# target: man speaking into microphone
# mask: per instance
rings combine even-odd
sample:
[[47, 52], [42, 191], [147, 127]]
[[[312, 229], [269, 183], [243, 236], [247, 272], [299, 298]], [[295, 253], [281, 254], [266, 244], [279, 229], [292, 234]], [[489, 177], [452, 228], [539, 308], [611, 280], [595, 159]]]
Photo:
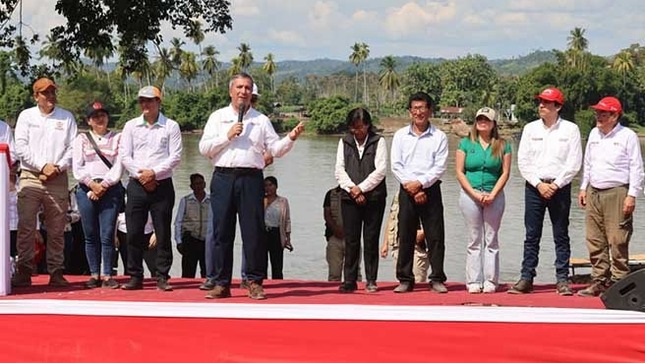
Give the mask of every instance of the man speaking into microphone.
[[244, 72], [233, 76], [229, 84], [230, 105], [213, 112], [207, 121], [199, 146], [200, 153], [209, 159], [214, 167], [211, 183], [212, 232], [206, 242], [206, 259], [207, 281], [200, 287], [210, 289], [206, 298], [225, 298], [231, 296], [230, 286], [232, 277], [233, 251], [237, 214], [239, 217], [244, 255], [246, 259], [246, 275], [249, 282], [248, 296], [253, 299], [266, 299], [262, 285], [267, 266], [267, 243], [265, 239], [264, 208], [263, 204], [264, 190], [264, 180], [262, 171], [265, 166], [263, 151], [267, 150], [275, 157], [281, 157], [291, 149], [295, 141], [304, 130], [302, 121], [282, 139], [276, 134], [268, 117], [250, 107], [253, 84], [253, 78]]

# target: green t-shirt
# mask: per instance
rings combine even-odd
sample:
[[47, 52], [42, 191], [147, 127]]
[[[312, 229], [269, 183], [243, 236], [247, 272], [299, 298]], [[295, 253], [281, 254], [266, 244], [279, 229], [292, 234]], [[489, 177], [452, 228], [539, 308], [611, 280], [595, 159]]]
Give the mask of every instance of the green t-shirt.
[[[491, 192], [502, 173], [502, 158], [492, 157], [492, 148], [490, 145], [484, 150], [480, 143], [471, 141], [469, 137], [465, 137], [460, 142], [458, 149], [465, 153], [465, 175], [470, 184], [475, 189]], [[505, 141], [503, 155], [511, 153], [511, 144]]]

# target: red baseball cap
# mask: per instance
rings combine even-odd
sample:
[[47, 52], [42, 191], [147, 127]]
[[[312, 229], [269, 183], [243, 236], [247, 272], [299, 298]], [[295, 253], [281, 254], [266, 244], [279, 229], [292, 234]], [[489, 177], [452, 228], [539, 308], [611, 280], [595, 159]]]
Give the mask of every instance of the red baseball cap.
[[617, 98], [613, 97], [604, 97], [596, 105], [592, 105], [591, 108], [602, 111], [606, 111], [618, 113], [622, 113], [622, 107], [620, 102]]
[[558, 89], [554, 87], [550, 87], [545, 89], [540, 93], [541, 94], [535, 96], [536, 99], [541, 99], [543, 100], [555, 102], [561, 105], [565, 104], [564, 103], [564, 97], [562, 92]]

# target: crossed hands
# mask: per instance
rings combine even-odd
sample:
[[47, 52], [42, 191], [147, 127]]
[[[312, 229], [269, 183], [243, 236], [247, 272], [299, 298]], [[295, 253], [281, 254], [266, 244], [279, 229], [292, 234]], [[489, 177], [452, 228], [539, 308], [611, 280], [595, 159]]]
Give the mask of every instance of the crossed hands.
[[404, 189], [414, 200], [417, 205], [422, 205], [428, 203], [427, 195], [423, 190], [421, 182], [414, 180], [416, 181], [411, 181], [403, 184]]
[[558, 187], [555, 183], [547, 183], [541, 182], [537, 185], [536, 189], [537, 188], [542, 198], [548, 200], [552, 198], [559, 188]]
[[62, 172], [59, 166], [51, 163], [47, 163], [42, 169], [40, 173], [39, 178], [42, 182], [45, 182], [56, 177], [57, 176], [62, 173]]
[[151, 192], [155, 191], [158, 184], [156, 178], [155, 172], [151, 169], [142, 169], [138, 171], [139, 175], [137, 179], [147, 192]]

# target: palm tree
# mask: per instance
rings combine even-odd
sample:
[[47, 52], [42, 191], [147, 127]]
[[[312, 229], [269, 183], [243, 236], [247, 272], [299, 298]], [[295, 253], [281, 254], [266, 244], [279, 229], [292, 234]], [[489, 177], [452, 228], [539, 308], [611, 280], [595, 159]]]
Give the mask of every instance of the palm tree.
[[155, 61], [152, 66], [153, 70], [158, 82], [161, 86], [162, 92], [165, 87], [165, 80], [172, 74], [173, 68], [173, 64], [171, 58], [170, 51], [166, 48], [158, 48], [158, 55]]
[[634, 70], [635, 66], [633, 59], [633, 55], [629, 51], [623, 50], [615, 56], [613, 63], [612, 62], [612, 67], [620, 72], [623, 78], [623, 87], [625, 87], [626, 80], [627, 74], [631, 73]]
[[386, 91], [390, 93], [390, 101], [392, 102], [394, 99], [394, 93], [400, 85], [400, 80], [398, 75], [395, 69], [396, 67], [396, 60], [392, 55], [388, 55], [381, 60], [380, 65], [381, 70], [379, 74], [379, 83]]
[[369, 105], [369, 95], [367, 91], [366, 70], [366, 61], [369, 56], [370, 51], [369, 49], [369, 45], [365, 43], [361, 43], [360, 46], [360, 52], [361, 62], [363, 70], [363, 101], [365, 105]]
[[207, 72], [211, 78], [215, 75], [215, 82], [217, 88], [219, 86], [218, 81], [218, 72], [221, 66], [221, 62], [217, 61], [217, 56], [221, 53], [213, 46], [211, 45], [203, 49], [202, 55], [206, 57], [202, 60], [202, 69]]
[[178, 69], [181, 63], [182, 59], [182, 55], [183, 51], [182, 47], [186, 43], [178, 38], [175, 37], [171, 39], [171, 45], [170, 54], [172, 63], [174, 68]]
[[[85, 50], [84, 54], [91, 60], [93, 64], [96, 69], [96, 75], [99, 79], [99, 72], [102, 68], [105, 60], [111, 57], [114, 53], [113, 47], [105, 47], [101, 46], [99, 47], [89, 48]], [[107, 72], [108, 86], [110, 82], [109, 76], [109, 72]]]
[[588, 40], [584, 36], [586, 30], [582, 28], [576, 27], [570, 32], [570, 36], [568, 38], [568, 60], [570, 64], [573, 68], [579, 68], [581, 69], [585, 67], [585, 52], [588, 47]]
[[241, 61], [239, 57], [234, 57], [231, 61], [231, 66], [228, 71], [229, 75], [232, 76], [236, 74], [241, 73], [242, 71]]
[[241, 43], [239, 47], [237, 48], [240, 52], [238, 56], [240, 64], [242, 71], [247, 72], [248, 68], [252, 63], [253, 61], [253, 55], [252, 55], [250, 46], [246, 43]]
[[198, 20], [190, 20], [188, 27], [188, 31], [186, 35], [191, 40], [197, 45], [198, 45], [200, 54], [202, 50], [201, 47], [201, 42], [205, 39], [205, 34], [202, 28], [202, 23]]
[[52, 35], [48, 34], [45, 39], [42, 43], [42, 47], [39, 52], [39, 59], [46, 58], [52, 61], [52, 66], [55, 68], [57, 62], [61, 60], [62, 56], [62, 52], [60, 44], [56, 38]]
[[358, 102], [358, 78], [359, 66], [361, 63], [362, 59], [361, 52], [361, 47], [360, 45], [357, 41], [354, 45], [349, 48], [353, 51], [352, 52], [349, 57], [350, 62], [355, 65], [356, 69], [355, 74], [355, 101]]
[[199, 68], [196, 59], [196, 54], [193, 52], [183, 52], [182, 55], [181, 66], [180, 64], [179, 72], [182, 78], [186, 80], [191, 91], [193, 90], [192, 81], [198, 76]]
[[262, 68], [269, 76], [271, 79], [271, 91], [275, 93], [274, 84], [274, 75], [277, 69], [277, 65], [274, 61], [274, 56], [272, 53], [268, 53], [264, 58], [265, 62]]

